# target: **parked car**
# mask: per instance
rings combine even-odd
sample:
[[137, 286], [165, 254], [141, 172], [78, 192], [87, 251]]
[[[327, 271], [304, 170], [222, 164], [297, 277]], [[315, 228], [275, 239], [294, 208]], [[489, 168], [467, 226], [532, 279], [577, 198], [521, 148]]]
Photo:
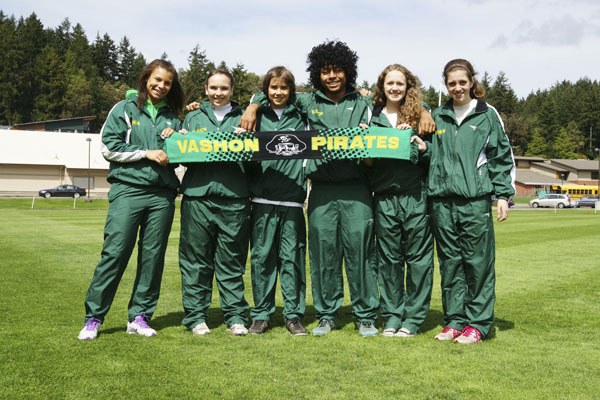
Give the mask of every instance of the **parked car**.
[[51, 189], [44, 189], [39, 191], [39, 196], [44, 198], [57, 197], [69, 197], [78, 198], [86, 195], [86, 190], [78, 186], [72, 185], [61, 185]]
[[596, 203], [597, 201], [598, 203], [598, 197], [583, 197], [577, 201], [577, 207], [595, 207]]
[[543, 207], [555, 207], [560, 208], [571, 207], [575, 207], [576, 203], [571, 199], [569, 195], [563, 194], [545, 194], [529, 201], [530, 206], [534, 208]]

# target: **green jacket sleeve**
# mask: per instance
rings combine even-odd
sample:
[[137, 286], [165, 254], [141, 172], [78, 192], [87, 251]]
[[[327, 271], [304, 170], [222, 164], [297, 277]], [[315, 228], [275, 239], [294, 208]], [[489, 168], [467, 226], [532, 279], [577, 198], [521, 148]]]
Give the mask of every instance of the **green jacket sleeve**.
[[507, 200], [511, 196], [515, 194], [514, 182], [515, 174], [515, 165], [511, 146], [495, 110], [491, 110], [488, 115], [491, 123], [491, 132], [487, 148], [487, 154], [490, 179], [494, 188], [495, 193], [498, 198]]
[[102, 154], [107, 161], [120, 162], [125, 163], [138, 161], [145, 158], [147, 150], [138, 145], [129, 144], [129, 139], [132, 127], [130, 117], [126, 111], [126, 101], [121, 101], [115, 105], [109, 114], [106, 121], [101, 130], [102, 142]]

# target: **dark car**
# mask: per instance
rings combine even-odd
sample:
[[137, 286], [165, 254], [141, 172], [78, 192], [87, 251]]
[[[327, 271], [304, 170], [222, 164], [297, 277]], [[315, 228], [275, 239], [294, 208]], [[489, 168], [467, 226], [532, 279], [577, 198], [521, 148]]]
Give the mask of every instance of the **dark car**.
[[86, 195], [86, 190], [78, 186], [72, 185], [61, 185], [56, 187], [56, 188], [40, 190], [38, 196], [47, 198], [54, 197], [69, 197], [78, 198]]
[[598, 197], [583, 197], [577, 201], [577, 207], [595, 207], [596, 203], [597, 201], [598, 203]]

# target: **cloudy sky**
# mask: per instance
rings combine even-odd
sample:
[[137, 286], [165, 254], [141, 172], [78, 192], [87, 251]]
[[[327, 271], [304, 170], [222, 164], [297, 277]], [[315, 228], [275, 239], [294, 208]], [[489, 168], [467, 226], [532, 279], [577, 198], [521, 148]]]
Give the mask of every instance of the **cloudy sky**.
[[67, 16], [73, 24], [80, 22], [92, 42], [98, 33], [108, 33], [117, 44], [126, 35], [134, 47], [150, 60], [166, 52], [178, 69], [186, 67], [189, 53], [197, 43], [205, 51], [209, 59], [218, 63], [223, 59], [230, 67], [240, 62], [250, 71], [261, 75], [272, 66], [282, 64], [293, 70], [298, 82], [307, 82], [305, 61], [307, 54], [313, 46], [327, 39], [338, 39], [345, 42], [359, 54], [359, 83], [365, 80], [373, 82], [381, 70], [390, 63], [401, 63], [417, 74], [425, 85], [440, 86], [442, 66], [452, 58], [468, 58], [481, 75], [486, 71], [494, 78], [502, 70], [520, 98], [535, 90], [548, 88], [558, 81], [566, 80], [575, 81], [583, 76], [600, 81], [600, 1], [596, 0], [434, 0], [402, 0], [392, 1], [374, 0], [284, 1], [262, 0], [245, 1], [215, 0], [144, 1], [110, 0], [97, 1], [71, 0], [36, 1], [30, 0], [0, 0], [0, 9], [7, 15], [28, 17], [34, 11], [45, 27], [56, 28]]

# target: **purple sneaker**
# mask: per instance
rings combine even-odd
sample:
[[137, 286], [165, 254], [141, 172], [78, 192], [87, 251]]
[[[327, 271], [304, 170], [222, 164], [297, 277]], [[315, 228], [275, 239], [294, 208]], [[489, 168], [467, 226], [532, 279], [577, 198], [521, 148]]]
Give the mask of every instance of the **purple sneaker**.
[[94, 317], [88, 319], [79, 334], [78, 337], [79, 340], [91, 340], [95, 339], [98, 335], [99, 329], [102, 322], [98, 319]]
[[147, 337], [156, 336], [157, 332], [149, 326], [146, 320], [144, 315], [137, 315], [134, 320], [128, 323], [126, 332], [129, 334], [136, 334]]

